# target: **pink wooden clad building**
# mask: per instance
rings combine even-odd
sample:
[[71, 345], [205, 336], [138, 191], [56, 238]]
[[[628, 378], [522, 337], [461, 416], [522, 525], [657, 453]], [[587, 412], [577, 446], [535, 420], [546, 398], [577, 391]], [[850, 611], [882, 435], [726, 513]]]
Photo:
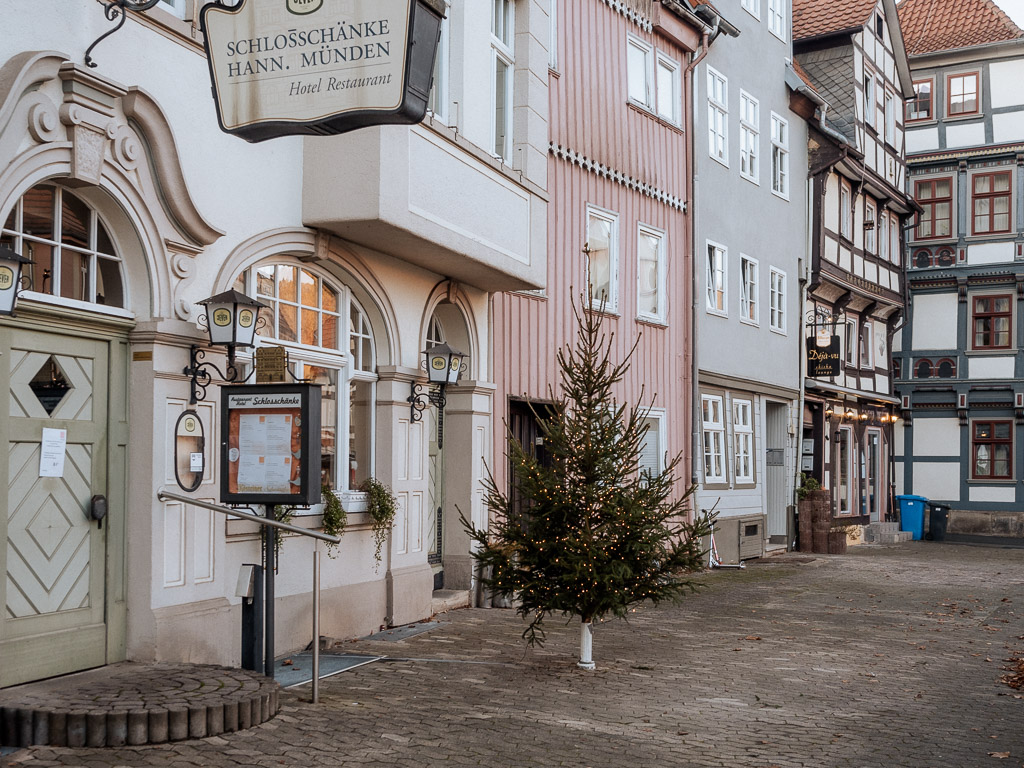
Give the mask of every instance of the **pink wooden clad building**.
[[646, 463], [662, 467], [665, 455], [685, 454], [678, 474], [680, 494], [688, 484], [690, 460], [692, 338], [690, 316], [693, 259], [686, 203], [689, 183], [690, 79], [687, 66], [692, 53], [701, 47], [701, 32], [675, 4], [649, 0], [606, 2], [602, 0], [558, 0], [552, 3], [556, 27], [549, 83], [551, 144], [548, 159], [548, 271], [546, 288], [535, 293], [507, 293], [494, 296], [495, 474], [499, 487], [508, 485], [504, 421], [520, 439], [532, 442], [537, 430], [523, 402], [549, 402], [549, 388], [558, 385], [557, 350], [574, 339], [573, 296], [579, 302], [588, 289], [588, 262], [583, 246], [592, 250], [589, 274], [595, 286], [607, 288], [611, 307], [606, 313], [606, 331], [613, 332], [619, 360], [640, 335], [630, 374], [617, 395], [652, 406]]

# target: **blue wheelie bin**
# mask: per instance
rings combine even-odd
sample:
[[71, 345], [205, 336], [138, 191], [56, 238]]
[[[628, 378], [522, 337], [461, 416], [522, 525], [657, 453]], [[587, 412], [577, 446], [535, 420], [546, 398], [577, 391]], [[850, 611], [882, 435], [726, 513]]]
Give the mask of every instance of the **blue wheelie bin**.
[[925, 506], [929, 503], [927, 498], [915, 495], [897, 495], [896, 499], [900, 510], [901, 530], [910, 531], [914, 540], [921, 540], [923, 535]]

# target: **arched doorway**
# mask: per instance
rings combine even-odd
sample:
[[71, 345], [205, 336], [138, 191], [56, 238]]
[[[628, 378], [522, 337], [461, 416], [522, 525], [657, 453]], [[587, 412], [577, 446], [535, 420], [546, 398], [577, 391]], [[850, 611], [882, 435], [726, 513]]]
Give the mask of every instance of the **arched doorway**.
[[30, 188], [7, 210], [0, 233], [1, 244], [33, 260], [25, 269], [26, 283], [16, 318], [5, 318], [0, 328], [0, 416], [0, 444], [9, 458], [0, 464], [0, 488], [6, 505], [0, 520], [0, 569], [5, 575], [0, 587], [0, 686], [85, 669], [125, 658], [124, 520], [128, 429], [127, 384], [128, 330], [135, 324], [127, 308], [129, 293], [115, 227], [87, 198], [96, 196], [49, 181]]

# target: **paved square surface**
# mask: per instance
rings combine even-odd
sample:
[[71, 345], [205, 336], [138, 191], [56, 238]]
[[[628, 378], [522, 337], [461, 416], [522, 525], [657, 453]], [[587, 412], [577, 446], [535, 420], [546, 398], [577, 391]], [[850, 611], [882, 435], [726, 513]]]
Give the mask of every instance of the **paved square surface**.
[[706, 576], [707, 588], [677, 605], [639, 608], [628, 622], [610, 621], [595, 629], [596, 673], [574, 668], [579, 625], [552, 622], [545, 648], [527, 651], [519, 636], [524, 624], [509, 610], [466, 610], [446, 614], [436, 630], [398, 642], [363, 641], [343, 644], [338, 651], [391, 657], [323, 680], [321, 705], [309, 705], [305, 688], [281, 692], [282, 712], [271, 722], [241, 733], [145, 748], [91, 749], [32, 748], [5, 759], [27, 766], [435, 766], [747, 767], [1024, 767], [1024, 694], [999, 682], [1010, 657], [1024, 654], [1024, 549], [916, 542], [897, 546], [851, 548], [849, 555], [802, 563], [789, 559]]

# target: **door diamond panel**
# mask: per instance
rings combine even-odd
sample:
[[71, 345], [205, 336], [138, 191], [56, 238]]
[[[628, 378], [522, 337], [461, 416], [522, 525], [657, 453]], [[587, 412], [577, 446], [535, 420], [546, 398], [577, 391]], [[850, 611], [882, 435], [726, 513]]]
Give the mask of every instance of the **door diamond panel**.
[[80, 609], [90, 606], [90, 524], [85, 515], [85, 505], [91, 490], [88, 478], [92, 477], [92, 456], [86, 445], [68, 445], [64, 478], [41, 478], [37, 476], [40, 456], [40, 443], [10, 443], [7, 536], [7, 575], [5, 612], [8, 618], [23, 618]]
[[[94, 360], [90, 358], [67, 355], [53, 355], [43, 352], [13, 348], [11, 352], [10, 403], [9, 413], [12, 417], [27, 418], [49, 418], [82, 421], [91, 421], [93, 417], [92, 406]], [[61, 398], [40, 397], [40, 376], [48, 376], [61, 383], [64, 392]]]

